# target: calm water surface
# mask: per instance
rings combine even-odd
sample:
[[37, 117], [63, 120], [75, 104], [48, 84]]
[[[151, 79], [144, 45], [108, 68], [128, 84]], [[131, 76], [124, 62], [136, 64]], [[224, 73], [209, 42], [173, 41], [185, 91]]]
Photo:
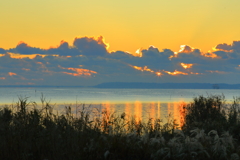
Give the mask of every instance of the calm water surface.
[[177, 120], [180, 124], [181, 114], [181, 106], [185, 103], [191, 102], [194, 97], [201, 95], [205, 96], [212, 95], [224, 95], [227, 101], [232, 101], [234, 97], [240, 97], [240, 90], [214, 89], [206, 90], [208, 89], [107, 89], [85, 88], [6, 88], [2, 87], [4, 88], [0, 88], [0, 105], [7, 105], [16, 103], [20, 97], [28, 97], [29, 101], [33, 101], [40, 105], [41, 104], [40, 97], [43, 95], [47, 101], [48, 101], [60, 110], [66, 106], [71, 105], [73, 108], [77, 106], [81, 106], [81, 104], [91, 105], [91, 107], [99, 108], [97, 110], [106, 110], [112, 112], [122, 113], [124, 112], [130, 115], [135, 115], [137, 118], [145, 120], [149, 118], [158, 118], [163, 119], [171, 113]]

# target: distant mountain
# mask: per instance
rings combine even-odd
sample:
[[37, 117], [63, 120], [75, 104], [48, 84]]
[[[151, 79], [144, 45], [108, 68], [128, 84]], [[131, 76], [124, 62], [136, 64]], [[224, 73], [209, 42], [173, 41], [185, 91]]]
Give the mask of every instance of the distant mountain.
[[106, 83], [102, 83], [91, 87], [98, 88], [133, 88], [152, 89], [240, 89], [240, 84], [226, 84], [222, 83], [220, 84], [202, 83], [151, 83], [133, 82], [110, 82]]
[[[108, 83], [103, 83], [93, 86], [88, 86], [87, 88], [133, 88], [138, 89], [136, 88], [143, 89], [240, 89], [240, 84], [226, 84], [222, 83], [218, 84], [204, 83], [154, 83], [134, 82], [106, 82]], [[30, 88], [41, 87], [52, 88], [50, 87], [57, 88], [65, 88], [63, 87], [72, 88], [77, 87], [81, 88], [85, 88], [87, 87], [81, 86], [47, 86], [27, 85], [0, 85], [0, 87], [25, 87]]]

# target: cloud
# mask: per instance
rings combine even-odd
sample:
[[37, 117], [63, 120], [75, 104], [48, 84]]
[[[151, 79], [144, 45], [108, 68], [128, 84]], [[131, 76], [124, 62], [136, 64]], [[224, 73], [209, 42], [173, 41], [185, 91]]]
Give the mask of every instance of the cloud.
[[232, 49], [237, 52], [240, 52], [240, 41], [233, 41], [232, 45]]
[[19, 42], [19, 44], [15, 47], [17, 48], [9, 49], [8, 52], [19, 53], [24, 55], [37, 54], [44, 54], [44, 51], [42, 49], [29, 46], [27, 43], [23, 42]]
[[159, 51], [159, 49], [153, 46], [151, 46], [147, 49], [145, 49], [141, 50], [142, 57], [136, 56], [130, 56], [120, 59], [121, 61], [127, 64], [131, 64], [133, 66], [143, 67], [147, 66], [147, 67], [155, 70], [155, 71], [159, 70], [170, 69], [174, 69], [173, 63], [172, 62], [169, 57], [173, 56], [174, 54], [174, 52], [169, 49], [165, 49], [161, 51]]
[[[3, 49], [0, 58], [0, 85], [25, 84], [48, 85], [92, 85], [104, 82], [112, 82], [116, 81], [123, 82], [206, 82], [212, 82], [239, 83], [240, 75], [240, 71], [239, 67], [240, 63], [239, 49], [240, 41], [234, 41], [231, 45], [223, 44], [218, 44], [212, 52], [203, 53], [200, 49], [194, 48], [188, 45], [181, 45], [179, 51], [175, 52], [170, 49], [162, 49], [152, 46], [145, 49], [139, 49], [135, 55], [128, 52], [120, 50], [110, 52], [107, 50], [108, 46], [104, 41], [103, 36], [98, 38], [86, 37], [75, 38], [72, 45], [62, 40], [57, 47], [46, 49], [42, 49], [29, 46], [25, 43], [20, 43], [14, 48], [7, 50]], [[23, 55], [21, 59], [17, 59], [12, 53]], [[236, 79], [227, 79], [223, 76], [233, 77]]]
[[133, 54], [128, 53], [130, 52], [118, 51], [115, 51], [111, 52], [112, 53], [106, 55], [106, 57], [114, 59], [122, 60], [125, 59], [133, 58], [134, 57]]
[[233, 43], [229, 45], [225, 43], [221, 44], [219, 44], [214, 48], [218, 51], [213, 52], [222, 58], [225, 59], [233, 59], [240, 58], [240, 41], [233, 41]]
[[81, 54], [81, 52], [76, 48], [72, 47], [67, 43], [69, 42], [66, 42], [62, 40], [63, 41], [61, 41], [59, 46], [55, 48], [51, 48], [47, 50], [46, 49], [46, 54], [48, 55], [52, 55], [67, 56], [77, 56]]
[[[212, 73], [220, 74], [224, 72], [230, 73], [234, 73], [238, 74], [236, 69], [234, 68], [238, 65], [235, 63], [239, 63], [240, 57], [236, 55], [238, 54], [236, 52], [219, 50], [211, 52], [204, 53], [199, 49], [193, 49], [195, 48], [188, 46], [187, 48], [185, 44], [185, 46], [181, 46], [181, 48], [179, 52], [175, 52], [175, 56], [171, 57], [171, 61], [175, 64], [175, 68], [177, 71], [186, 72], [190, 75], [190, 74], [203, 75], [214, 74]], [[190, 64], [191, 66], [192, 67], [188, 67], [184, 64]], [[219, 71], [217, 72], [207, 72], [209, 71]], [[232, 57], [235, 56], [235, 58]]]
[[73, 43], [75, 47], [79, 50], [81, 54], [89, 56], [103, 56], [107, 54], [107, 45], [104, 41], [103, 37], [101, 36], [96, 39], [92, 37], [88, 37], [76, 38], [75, 39]]
[[188, 75], [188, 73], [183, 72], [175, 70], [174, 72], [164, 71], [167, 73], [171, 75]]
[[142, 52], [142, 57], [159, 57], [159, 58], [161, 57], [163, 59], [169, 59], [170, 56], [173, 56], [174, 52], [169, 49], [165, 49], [161, 52], [160, 53], [159, 49], [153, 46], [151, 46], [147, 49], [144, 49], [140, 52]]
[[175, 59], [173, 58], [184, 59], [189, 59], [198, 58], [196, 57], [203, 59], [207, 56], [203, 56], [205, 55], [201, 53], [200, 49], [195, 49], [189, 46], [185, 45], [181, 45], [180, 48], [179, 52], [175, 52], [174, 56], [171, 58]]
[[23, 42], [19, 42], [19, 43], [16, 47], [5, 51], [5, 50], [0, 48], [0, 53], [10, 52], [13, 53], [18, 53], [24, 55], [40, 54], [45, 55], [50, 55], [69, 56], [76, 56], [80, 55], [95, 56], [104, 56], [108, 54], [107, 47], [108, 49], [108, 44], [104, 42], [104, 39], [101, 35], [97, 38], [91, 37], [87, 37], [75, 38], [72, 46], [71, 46], [67, 43], [69, 42], [61, 41], [59, 46], [57, 47], [52, 47], [48, 49], [42, 49], [34, 47], [29, 46], [27, 43]]
[[227, 59], [231, 58], [231, 56], [227, 50], [227, 52], [222, 50], [218, 51], [215, 51], [214, 54], [215, 54], [219, 57], [223, 59]]
[[3, 54], [7, 52], [2, 48], [0, 48], [0, 54]]
[[225, 43], [221, 44], [219, 44], [214, 48], [218, 50], [228, 51], [232, 50], [232, 46]]
[[181, 44], [180, 49], [178, 53], [190, 53], [194, 51], [194, 48], [190, 46], [186, 45], [182, 45]]

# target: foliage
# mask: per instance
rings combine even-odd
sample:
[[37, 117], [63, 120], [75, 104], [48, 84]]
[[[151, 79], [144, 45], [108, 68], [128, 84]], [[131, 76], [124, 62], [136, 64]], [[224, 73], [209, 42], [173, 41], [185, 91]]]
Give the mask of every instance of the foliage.
[[227, 122], [227, 117], [225, 116], [224, 103], [224, 97], [220, 96], [214, 96], [206, 97], [201, 96], [194, 98], [194, 101], [186, 106], [185, 125], [184, 123], [183, 129], [188, 131], [193, 128], [197, 127], [198, 128], [203, 128], [208, 131], [209, 131], [214, 128], [218, 131], [223, 131], [227, 128], [223, 128], [226, 126]]
[[218, 133], [222, 133], [228, 131], [232, 136], [238, 140], [240, 140], [240, 134], [239, 136], [240, 126], [240, 106], [239, 104], [240, 98], [234, 98], [233, 102], [229, 103], [225, 102], [224, 97], [225, 96], [212, 96], [206, 97], [201, 96], [194, 98], [193, 102], [185, 106], [185, 122], [182, 128], [184, 132], [189, 133], [189, 131], [195, 128], [200, 128], [205, 130], [208, 132], [212, 130], [213, 129], [217, 131]]
[[[164, 125], [160, 119], [150, 119], [145, 123], [138, 121], [134, 117], [124, 114], [118, 115], [114, 113], [110, 113], [105, 110], [101, 111], [97, 110], [97, 112], [89, 111], [87, 106], [83, 105], [77, 113], [74, 114], [70, 105], [65, 108], [65, 114], [54, 113], [52, 106], [42, 98], [42, 108], [38, 107], [36, 103], [29, 103], [27, 98], [20, 98], [18, 104], [4, 107], [0, 111], [0, 159], [5, 159], [42, 160], [69, 159], [73, 160], [78, 159], [130, 159], [140, 160], [153, 159], [151, 160], [164, 159], [168, 160], [177, 159], [228, 159], [235, 160], [239, 159], [240, 150], [239, 145], [240, 143], [234, 139], [238, 135], [233, 133], [239, 130], [239, 106], [236, 100], [226, 113], [222, 109], [223, 101], [217, 97], [199, 97], [194, 99], [194, 102], [186, 106], [186, 110], [185, 123], [182, 130], [177, 130], [177, 125], [171, 116], [168, 118], [168, 122]], [[221, 128], [220, 124], [224, 124]], [[228, 129], [224, 132], [219, 132]]]

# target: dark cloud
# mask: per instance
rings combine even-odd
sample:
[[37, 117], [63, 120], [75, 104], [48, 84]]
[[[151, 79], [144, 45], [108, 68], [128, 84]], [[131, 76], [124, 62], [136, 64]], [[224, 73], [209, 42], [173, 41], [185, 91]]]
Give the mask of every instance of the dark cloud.
[[[54, 48], [46, 49], [42, 49], [29, 46], [27, 43], [21, 42], [14, 48], [7, 50], [8, 52], [17, 53], [24, 55], [38, 54], [47, 55], [51, 55], [70, 56], [76, 56], [80, 55], [95, 56], [104, 56], [108, 54], [107, 49], [107, 45], [104, 41], [103, 37], [101, 36], [96, 39], [92, 37], [87, 37], [75, 38], [74, 43], [73, 41], [73, 46], [70, 46], [67, 42], [63, 41], [62, 40], [60, 44], [58, 47]], [[5, 53], [5, 50], [1, 49], [0, 50], [0, 54], [1, 52]]]
[[120, 59], [118, 60], [131, 58], [135, 57], [131, 54], [127, 52], [121, 51], [113, 51], [115, 52], [111, 52], [111, 53], [106, 55], [106, 57], [116, 59]]
[[223, 59], [227, 59], [231, 58], [231, 54], [230, 56], [229, 52], [226, 52], [222, 50], [214, 52], [215, 54]]
[[[217, 55], [223, 59], [240, 59], [240, 41], [235, 41], [231, 44], [233, 45], [228, 45], [224, 43], [225, 44], [220, 44], [220, 48], [218, 44], [216, 48], [217, 50], [218, 48], [218, 50], [214, 52]], [[230, 60], [233, 61], [235, 60]]]
[[154, 46], [151, 46], [147, 49], [145, 49], [140, 52], [142, 52], [142, 56], [145, 57], [159, 57], [160, 55], [160, 53], [157, 47], [156, 49]]
[[233, 41], [232, 48], [234, 51], [239, 53], [240, 51], [240, 41]]
[[230, 51], [232, 48], [232, 46], [225, 43], [221, 44], [219, 44], [214, 48], [221, 50]]
[[46, 50], [46, 52], [48, 55], [52, 55], [67, 56], [77, 56], [81, 54], [79, 50], [76, 48], [69, 46], [68, 42], [62, 41], [61, 40], [59, 47], [53, 48], [49, 48], [51, 49]]
[[149, 66], [149, 68], [154, 68], [156, 70], [174, 70], [175, 66], [171, 60], [171, 57], [174, 56], [174, 52], [172, 50], [168, 49], [164, 49], [161, 51], [157, 48], [151, 46], [146, 50], [142, 50], [143, 56], [139, 61], [141, 63], [137, 63], [136, 65]]
[[[126, 64], [129, 64], [133, 66], [145, 67], [146, 66], [149, 68], [151, 68], [157, 71], [157, 70], [161, 70], [172, 69], [174, 68], [172, 62], [171, 62], [169, 57], [173, 56], [174, 54], [174, 52], [169, 49], [164, 49], [163, 51], [159, 51], [159, 49], [155, 47], [151, 46], [147, 49], [140, 50], [142, 55], [141, 57], [132, 56], [134, 55], [125, 54], [125, 56], [124, 57], [124, 52], [117, 52], [122, 56], [117, 55], [117, 59]], [[112, 58], [115, 58], [115, 54], [112, 54]], [[122, 58], [119, 58], [120, 57]]]
[[103, 56], [107, 54], [107, 49], [106, 51], [107, 46], [104, 42], [102, 36], [101, 36], [97, 38], [99, 39], [90, 38], [92, 37], [75, 38], [75, 39], [73, 43], [75, 47], [79, 50], [81, 54], [89, 56]]
[[0, 48], [0, 54], [3, 54], [7, 52], [2, 48]]
[[155, 58], [153, 57], [157, 58], [158, 57], [162, 59], [169, 59], [169, 57], [174, 55], [174, 52], [168, 49], [164, 49], [161, 53], [159, 50], [159, 49], [153, 46], [151, 46], [147, 49], [142, 50], [142, 56], [145, 57], [150, 57]]
[[19, 53], [24, 55], [39, 54], [44, 54], [44, 51], [42, 49], [38, 48], [32, 47], [23, 42], [21, 42], [15, 47], [17, 48], [7, 50], [10, 52], [17, 53]]
[[200, 50], [198, 49], [194, 49], [190, 52], [181, 52], [177, 53], [177, 55], [172, 58], [173, 60], [176, 59], [181, 59], [185, 61], [185, 62], [189, 62], [189, 63], [193, 61], [191, 60], [195, 61], [199, 61], [201, 59], [208, 59], [202, 55], [201, 54]]
[[227, 43], [219, 44], [215, 47], [216, 49], [228, 51], [233, 50], [239, 52], [240, 50], [240, 41], [232, 41], [234, 42], [230, 45], [226, 44]]
[[196, 64], [203, 64], [208, 62], [205, 62], [209, 60], [209, 58], [205, 57], [200, 53], [199, 49], [193, 49], [192, 52], [180, 52], [175, 54], [171, 59], [172, 63], [176, 65], [177, 63], [178, 67], [176, 67], [180, 70], [181, 70], [185, 69], [179, 64], [183, 63], [188, 64], [193, 64], [194, 69], [196, 66]]
[[[63, 40], [58, 47], [47, 49], [43, 49], [31, 47], [25, 43], [21, 43], [14, 48], [8, 50], [0, 49], [0, 85], [7, 84], [24, 84], [49, 85], [89, 85], [104, 82], [112, 82], [116, 81], [125, 82], [129, 82], [133, 81], [140, 82], [188, 82], [221, 81], [227, 83], [231, 81], [223, 77], [225, 76], [237, 78], [230, 83], [236, 82], [240, 77], [240, 56], [239, 52], [240, 48], [240, 41], [235, 41], [230, 45], [224, 44], [220, 44], [216, 46], [217, 51], [205, 53], [202, 53], [200, 49], [196, 49], [187, 45], [182, 45], [177, 53], [169, 49], [165, 49], [161, 50], [153, 46], [146, 49], [139, 50], [138, 54], [132, 54], [121, 50], [110, 52], [107, 51], [107, 46], [102, 37], [96, 39], [91, 37], [75, 38], [72, 46]], [[38, 54], [35, 58], [24, 58], [18, 59], [11, 57], [12, 54], [6, 52], [20, 53], [25, 55]]]
[[[202, 75], [213, 74], [213, 73], [217, 74], [221, 74], [225, 72], [236, 72], [236, 69], [233, 68], [237, 66], [231, 62], [233, 59], [234, 54], [235, 56], [240, 61], [240, 57], [238, 57], [233, 53], [228, 51], [220, 50], [217, 51], [212, 53], [211, 52], [207, 53], [203, 53], [198, 49], [194, 49], [191, 47], [181, 46], [181, 48], [179, 52], [174, 55], [171, 59], [173, 63], [173, 64], [177, 64], [179, 65], [174, 67], [180, 71], [186, 72], [201, 73]], [[188, 68], [184, 68], [184, 64], [188, 65], [189, 64], [192, 66]]]

